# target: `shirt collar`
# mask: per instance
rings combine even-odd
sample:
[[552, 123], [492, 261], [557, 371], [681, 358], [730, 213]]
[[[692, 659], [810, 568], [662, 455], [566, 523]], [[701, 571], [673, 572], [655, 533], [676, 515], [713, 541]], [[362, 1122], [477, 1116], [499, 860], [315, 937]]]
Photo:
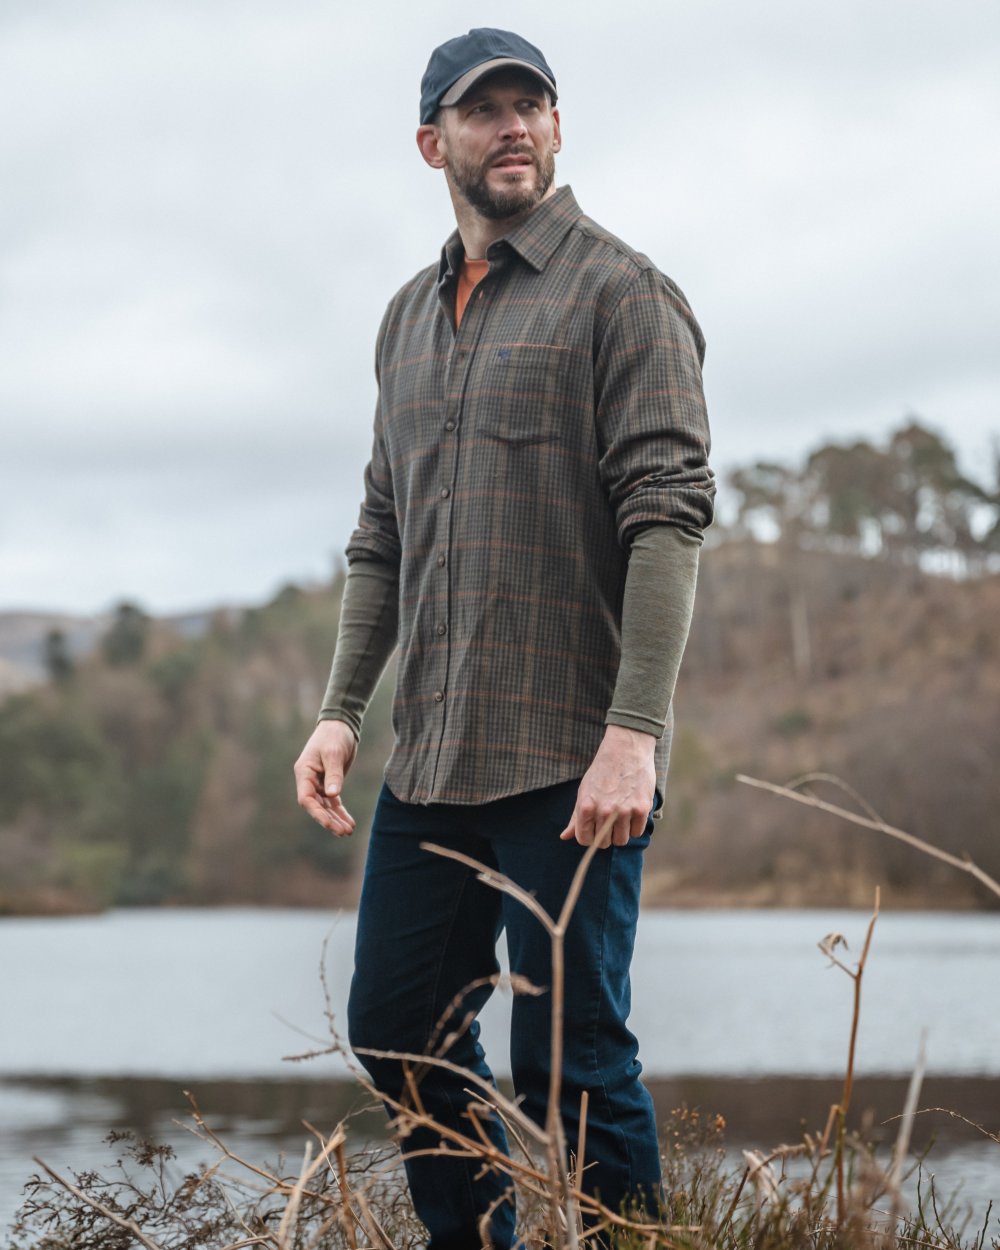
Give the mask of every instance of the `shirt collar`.
[[[486, 254], [504, 246], [511, 248], [528, 264], [537, 271], [542, 271], [569, 230], [583, 214], [569, 185], [562, 187], [536, 207], [523, 222], [502, 239], [491, 245]], [[460, 235], [456, 229], [446, 242], [442, 251], [438, 274], [439, 285], [458, 272], [464, 255]]]

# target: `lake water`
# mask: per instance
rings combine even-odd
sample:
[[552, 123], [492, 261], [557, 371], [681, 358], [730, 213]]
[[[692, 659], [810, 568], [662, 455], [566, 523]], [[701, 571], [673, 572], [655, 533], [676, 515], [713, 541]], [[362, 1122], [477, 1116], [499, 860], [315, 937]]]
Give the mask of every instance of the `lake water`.
[[[182, 1088], [196, 1089], [202, 1107], [235, 1143], [269, 1157], [300, 1142], [303, 1117], [331, 1125], [354, 1094], [339, 1056], [291, 1064], [287, 1058], [329, 1040], [319, 968], [325, 944], [326, 980], [335, 1021], [342, 1022], [351, 967], [354, 919], [351, 913], [254, 910], [136, 910], [91, 917], [0, 920], [0, 978], [4, 1020], [0, 1040], [0, 1228], [12, 1214], [35, 1153], [57, 1168], [81, 1168], [108, 1161], [101, 1139], [111, 1126], [127, 1126], [181, 1143], [191, 1162], [207, 1153], [171, 1121], [183, 1112]], [[831, 931], [846, 934], [851, 964], [862, 947], [868, 916], [857, 912], [644, 912], [634, 964], [633, 1027], [640, 1038], [645, 1069], [663, 1114], [683, 1100], [726, 1115], [734, 1144], [769, 1146], [797, 1136], [801, 1116], [820, 1127], [843, 1071], [851, 1018], [852, 982], [821, 955], [816, 943]], [[906, 913], [879, 918], [864, 981], [857, 1059], [860, 1082], [853, 1106], [871, 1105], [882, 1118], [900, 1110], [923, 1030], [927, 1037], [927, 1084], [922, 1106], [947, 1105], [996, 1132], [1000, 1123], [1000, 915]], [[1000, 1146], [937, 1114], [936, 1172], [943, 1184], [959, 1181], [971, 1202], [1000, 1199]], [[497, 1073], [507, 1072], [507, 999], [498, 992], [484, 1012], [484, 1040]]]

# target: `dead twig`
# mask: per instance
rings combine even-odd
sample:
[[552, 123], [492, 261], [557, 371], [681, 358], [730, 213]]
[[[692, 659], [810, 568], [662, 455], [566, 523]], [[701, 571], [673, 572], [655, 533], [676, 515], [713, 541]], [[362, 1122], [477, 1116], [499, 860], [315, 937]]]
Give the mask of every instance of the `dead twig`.
[[[566, 1166], [567, 1151], [560, 1107], [562, 1094], [565, 973], [565, 935], [588, 871], [595, 857], [607, 844], [615, 818], [613, 814], [597, 834], [579, 862], [558, 919], [551, 930], [552, 966], [552, 998], [550, 1022], [550, 1076], [547, 1106], [546, 1127], [549, 1139], [550, 1171], [556, 1192], [561, 1193], [563, 1218], [566, 1222], [566, 1235], [570, 1250], [578, 1250], [578, 1229], [576, 1205]], [[553, 1203], [558, 1203], [554, 1192]], [[558, 1212], [554, 1204], [553, 1215]]]
[[530, 911], [549, 933], [553, 931], [554, 923], [548, 914], [532, 895], [496, 869], [491, 868], [463, 853], [428, 842], [423, 842], [419, 845], [422, 849], [452, 860], [475, 870], [478, 880], [494, 888], [515, 898]]
[[312, 1142], [307, 1140], [304, 1148], [302, 1165], [298, 1179], [293, 1186], [277, 1229], [276, 1240], [279, 1250], [289, 1250], [294, 1239], [296, 1224], [303, 1191], [314, 1170], [312, 1163]]
[[420, 843], [423, 849], [464, 864], [475, 871], [478, 880], [515, 898], [539, 921], [549, 935], [551, 946], [552, 974], [550, 1026], [550, 1068], [544, 1139], [540, 1139], [545, 1149], [550, 1181], [550, 1214], [553, 1235], [558, 1245], [566, 1244], [570, 1250], [579, 1250], [577, 1205], [574, 1190], [567, 1173], [567, 1152], [560, 1108], [562, 1094], [565, 960], [564, 938], [588, 871], [596, 855], [607, 845], [615, 818], [613, 814], [599, 830], [578, 864], [558, 918], [554, 920], [534, 897], [505, 875], [459, 852], [430, 843]]
[[853, 1008], [845, 1080], [837, 1117], [837, 1135], [834, 1156], [837, 1181], [837, 1223], [842, 1226], [846, 1216], [846, 1196], [844, 1174], [846, 1131], [846, 1122], [853, 1089], [857, 1036], [860, 1020], [862, 981], [880, 905], [880, 891], [876, 888], [873, 913], [868, 926], [862, 951], [854, 971], [834, 958], [831, 952], [839, 935], [832, 935], [820, 943], [820, 947], [853, 981]]
[[[829, 803], [810, 794], [803, 794], [789, 786], [782, 786], [738, 773], [736, 780], [742, 783], [829, 813], [861, 827], [880, 832], [905, 843], [924, 853], [972, 876], [994, 894], [1000, 898], [1000, 883], [979, 867], [968, 857], [961, 858], [944, 851], [911, 834], [890, 825], [878, 818], [865, 817], [834, 804]], [[853, 794], [850, 788], [836, 778], [825, 774], [811, 774], [793, 784], [802, 784], [805, 780], [821, 779], [836, 784]]]
[[908, 1153], [917, 1104], [926, 1066], [926, 1029], [921, 1036], [916, 1063], [911, 1077], [891, 1164], [886, 1177], [886, 1183], [891, 1199], [891, 1219], [894, 1226], [898, 1220], [902, 1206], [902, 1195], [901, 1184], [904, 1162]]
[[587, 1119], [589, 1104], [589, 1091], [583, 1090], [581, 1095], [579, 1123], [575, 1164], [575, 1176], [578, 1187], [584, 1170], [584, 1160], [586, 1140]]
[[[500, 1108], [517, 1123], [522, 1130], [544, 1145], [546, 1140], [545, 1132], [521, 1110], [519, 1106], [500, 1092], [485, 1079], [449, 1060], [436, 1056], [406, 1052], [358, 1047], [356, 1053], [379, 1059], [387, 1059], [442, 1068], [461, 1076], [474, 1084], [486, 1095], [486, 1099]], [[379, 1091], [373, 1091], [382, 1101], [387, 1101], [385, 1094]]]
[[[316, 1240], [321, 1240], [320, 1234], [339, 1222], [344, 1230], [350, 1250], [357, 1250], [357, 1245], [354, 1225], [358, 1218], [351, 1204], [351, 1196], [347, 1178], [347, 1171], [344, 1150], [346, 1139], [343, 1122], [339, 1123], [329, 1139], [325, 1139], [320, 1131], [307, 1121], [303, 1121], [304, 1127], [315, 1136], [321, 1147], [321, 1153], [317, 1166], [325, 1162], [330, 1173], [336, 1178], [341, 1198], [341, 1209], [334, 1212], [329, 1221], [318, 1230]], [[334, 1170], [331, 1154], [335, 1157], [337, 1166]]]
[[[1000, 1135], [989, 1130], [984, 1126], [949, 1108], [938, 1106], [917, 1109], [913, 1114], [916, 1116], [937, 1112], [945, 1114], [964, 1123], [992, 1141], [1000, 1145]], [[887, 1118], [883, 1123], [888, 1124], [902, 1118], [901, 1115]]]
[[163, 1250], [159, 1243], [148, 1237], [134, 1221], [118, 1214], [87, 1194], [57, 1173], [39, 1157], [33, 1155], [33, 1161], [45, 1171], [51, 1179], [77, 1199], [98, 1212], [117, 1226], [129, 1232], [147, 1250]]

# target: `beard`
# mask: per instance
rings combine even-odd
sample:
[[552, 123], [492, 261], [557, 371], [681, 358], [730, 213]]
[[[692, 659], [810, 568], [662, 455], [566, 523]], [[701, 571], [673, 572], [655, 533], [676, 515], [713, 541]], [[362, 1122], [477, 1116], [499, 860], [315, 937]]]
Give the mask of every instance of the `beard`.
[[[453, 161], [449, 168], [450, 179], [459, 193], [482, 217], [491, 220], [502, 220], [522, 214], [539, 203], [551, 186], [555, 175], [554, 155], [550, 149], [542, 158], [532, 151], [515, 148], [495, 154], [485, 163], [478, 166], [468, 163]], [[535, 178], [533, 182], [528, 181], [523, 174], [510, 175], [511, 183], [505, 190], [493, 191], [486, 180], [493, 161], [508, 155], [527, 156], [535, 168]]]

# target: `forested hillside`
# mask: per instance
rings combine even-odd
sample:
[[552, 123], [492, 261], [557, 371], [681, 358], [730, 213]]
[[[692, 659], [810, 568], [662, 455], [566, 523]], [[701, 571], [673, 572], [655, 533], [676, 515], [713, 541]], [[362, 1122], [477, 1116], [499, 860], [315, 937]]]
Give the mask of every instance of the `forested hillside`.
[[[678, 723], [666, 813], [651, 848], [646, 898], [660, 904], [869, 905], [877, 883], [890, 905], [985, 905], [989, 898], [959, 874], [886, 839], [736, 784], [738, 771], [781, 782], [814, 770], [837, 773], [872, 803], [883, 818], [1000, 874], [1000, 667], [997, 491], [962, 477], [941, 438], [910, 422], [886, 446], [823, 447], [798, 469], [764, 463], [738, 471], [727, 489], [740, 505], [729, 531], [718, 531], [704, 553], [697, 609], [676, 702]], [[46, 684], [0, 703], [0, 911], [48, 911], [124, 905], [250, 903], [329, 905], [353, 899], [367, 825], [390, 742], [387, 682], [376, 697], [346, 796], [362, 833], [336, 841], [298, 812], [290, 768], [314, 722], [336, 632], [342, 576], [324, 588], [287, 588], [264, 608], [218, 613], [197, 639], [122, 603], [94, 652], [81, 660], [54, 629], [45, 641]]]
[[[955, 580], [886, 561], [744, 541], [727, 543], [706, 553], [698, 606], [676, 699], [677, 729], [664, 836], [646, 896], [651, 900], [719, 901], [790, 905], [870, 905], [876, 883], [890, 905], [988, 905], [989, 896], [961, 874], [877, 833], [864, 832], [829, 816], [736, 784], [737, 772], [782, 783], [814, 770], [835, 774], [866, 798], [882, 819], [960, 855], [966, 853], [995, 876], [1000, 876], [1000, 630], [1000, 576]], [[817, 785], [822, 798], [859, 810], [844, 793]]]
[[[291, 783], [291, 765], [314, 722], [335, 637], [342, 578], [324, 590], [304, 592], [289, 586], [263, 609], [217, 614], [204, 636], [191, 641], [128, 604], [121, 605], [96, 654], [75, 662], [63, 650], [57, 635], [48, 637], [50, 681], [46, 687], [8, 698], [0, 710], [0, 908], [9, 911], [155, 904], [240, 902], [325, 903], [349, 893], [359, 842], [334, 840], [297, 810]], [[368, 752], [359, 760], [353, 804], [362, 823], [369, 813], [380, 769]], [[388, 730], [384, 691], [371, 710], [371, 738], [384, 740]]]

